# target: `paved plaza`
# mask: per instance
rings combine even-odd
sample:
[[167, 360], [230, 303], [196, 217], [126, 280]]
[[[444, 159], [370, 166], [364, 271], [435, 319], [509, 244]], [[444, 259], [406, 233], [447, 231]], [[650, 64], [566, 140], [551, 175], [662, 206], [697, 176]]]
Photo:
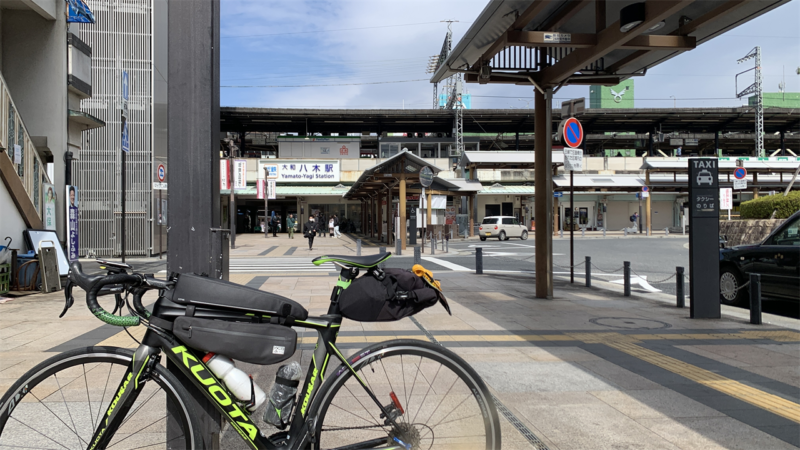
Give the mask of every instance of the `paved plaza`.
[[[499, 402], [505, 449], [787, 449], [800, 447], [800, 324], [795, 320], [765, 314], [763, 325], [750, 325], [745, 311], [724, 307], [722, 320], [691, 320], [688, 308], [676, 309], [673, 295], [636, 293], [625, 299], [620, 286], [598, 280], [591, 289], [556, 276], [554, 300], [535, 299], [533, 274], [523, 272], [476, 275], [423, 260], [441, 281], [452, 308], [452, 317], [437, 305], [411, 318], [396, 322], [360, 323], [344, 320], [338, 342], [351, 353], [369, 343], [398, 338], [433, 340], [461, 355], [477, 370]], [[4, 391], [28, 369], [56, 352], [88, 345], [136, 346], [124, 330], [99, 323], [84, 305], [82, 292], [76, 290], [76, 304], [62, 320], [63, 294], [37, 294], [0, 303], [0, 390]], [[286, 236], [241, 235], [231, 253], [231, 281], [290, 297], [308, 308], [311, 315], [325, 314], [336, 278], [335, 267], [315, 268], [309, 260], [324, 254], [355, 255], [355, 242], [350, 238], [318, 238], [311, 252], [301, 235], [290, 241]], [[298, 329], [301, 342], [295, 357], [306, 367], [316, 340], [315, 333]], [[275, 368], [245, 365], [265, 391], [271, 386]], [[392, 267], [411, 267], [413, 250], [390, 260]], [[239, 443], [229, 433], [223, 436], [223, 448], [238, 448]], [[379, 248], [365, 244], [363, 254], [375, 254]], [[141, 327], [130, 330], [137, 338], [146, 330]], [[443, 262], [451, 255], [439, 255]]]

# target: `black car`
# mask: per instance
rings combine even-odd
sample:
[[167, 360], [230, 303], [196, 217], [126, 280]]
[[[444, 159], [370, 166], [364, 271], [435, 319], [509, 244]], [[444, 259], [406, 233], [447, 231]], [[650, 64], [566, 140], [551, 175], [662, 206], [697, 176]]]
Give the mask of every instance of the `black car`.
[[747, 288], [740, 289], [749, 279], [749, 273], [757, 273], [761, 275], [761, 290], [763, 295], [768, 297], [791, 300], [800, 302], [800, 211], [798, 211], [775, 230], [760, 244], [738, 246], [719, 249], [720, 265], [720, 299], [723, 304], [734, 305], [746, 305], [749, 301], [749, 292]]

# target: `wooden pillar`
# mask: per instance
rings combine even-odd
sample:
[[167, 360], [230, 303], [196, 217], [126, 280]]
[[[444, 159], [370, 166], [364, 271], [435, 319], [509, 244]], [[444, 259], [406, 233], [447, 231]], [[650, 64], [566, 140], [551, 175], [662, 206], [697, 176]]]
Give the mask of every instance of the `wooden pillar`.
[[432, 217], [432, 194], [430, 190], [427, 190], [426, 207], [426, 231], [432, 232], [432, 227], [431, 223]]
[[400, 226], [398, 235], [401, 237], [401, 250], [406, 250], [407, 240], [406, 210], [406, 176], [404, 172], [400, 177], [399, 200], [399, 217]]
[[554, 214], [553, 221], [553, 235], [557, 235], [558, 234], [559, 224], [559, 202], [558, 198], [554, 198], [554, 202], [553, 213]]
[[392, 245], [393, 240], [392, 236], [394, 229], [394, 209], [392, 206], [392, 195], [395, 188], [387, 188], [386, 191], [386, 245]]
[[551, 137], [552, 129], [552, 90], [548, 89], [543, 93], [536, 89], [535, 94], [535, 214], [537, 222], [541, 221], [542, 226], [537, 226], [535, 233], [535, 289], [537, 298], [553, 298], [552, 249], [552, 223], [551, 218], [553, 201]]
[[753, 174], [753, 189], [754, 199], [759, 198], [759, 194], [758, 181], [758, 173], [754, 171]]
[[[652, 234], [652, 217], [651, 202], [652, 190], [650, 189], [646, 198], [646, 206], [645, 204], [646, 212], [646, 219], [647, 227], [646, 231], [648, 236]], [[646, 169], [646, 180], [645, 184], [646, 184], [649, 190], [650, 187], [650, 171]]]
[[474, 236], [474, 227], [475, 223], [473, 213], [476, 196], [476, 193], [472, 193], [468, 198], [469, 218], [469, 236], [472, 237]]
[[379, 242], [382, 242], [383, 218], [383, 206], [382, 204], [385, 199], [385, 195], [379, 190], [377, 197], [377, 237]]

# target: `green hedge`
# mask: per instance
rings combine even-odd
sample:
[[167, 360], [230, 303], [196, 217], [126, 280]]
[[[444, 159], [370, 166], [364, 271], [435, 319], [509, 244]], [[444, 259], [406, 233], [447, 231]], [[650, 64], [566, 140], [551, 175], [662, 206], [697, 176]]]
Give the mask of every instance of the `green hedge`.
[[743, 219], [770, 219], [773, 211], [777, 209], [775, 219], [784, 219], [789, 217], [800, 209], [800, 191], [793, 191], [784, 197], [782, 193], [770, 196], [766, 196], [741, 203], [740, 208], [740, 217]]

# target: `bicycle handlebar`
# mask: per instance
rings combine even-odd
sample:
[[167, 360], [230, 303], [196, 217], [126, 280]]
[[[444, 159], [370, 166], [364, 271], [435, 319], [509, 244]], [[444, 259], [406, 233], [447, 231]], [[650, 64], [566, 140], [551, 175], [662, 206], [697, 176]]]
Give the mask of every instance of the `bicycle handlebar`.
[[[76, 261], [70, 264], [69, 281], [79, 286], [86, 291], [86, 302], [89, 309], [98, 319], [110, 325], [127, 327], [138, 326], [141, 320], [139, 316], [116, 316], [104, 309], [97, 301], [97, 296], [114, 292], [126, 287], [138, 286], [134, 295], [134, 304], [136, 311], [145, 316], [149, 316], [149, 311], [141, 304], [141, 296], [149, 289], [169, 289], [174, 283], [170, 281], [159, 280], [152, 277], [139, 274], [118, 273], [106, 275], [88, 275], [83, 272], [81, 264]], [[71, 285], [64, 291], [67, 298], [67, 306], [61, 316], [72, 303]], [[109, 285], [117, 285], [117, 288], [104, 288]]]

